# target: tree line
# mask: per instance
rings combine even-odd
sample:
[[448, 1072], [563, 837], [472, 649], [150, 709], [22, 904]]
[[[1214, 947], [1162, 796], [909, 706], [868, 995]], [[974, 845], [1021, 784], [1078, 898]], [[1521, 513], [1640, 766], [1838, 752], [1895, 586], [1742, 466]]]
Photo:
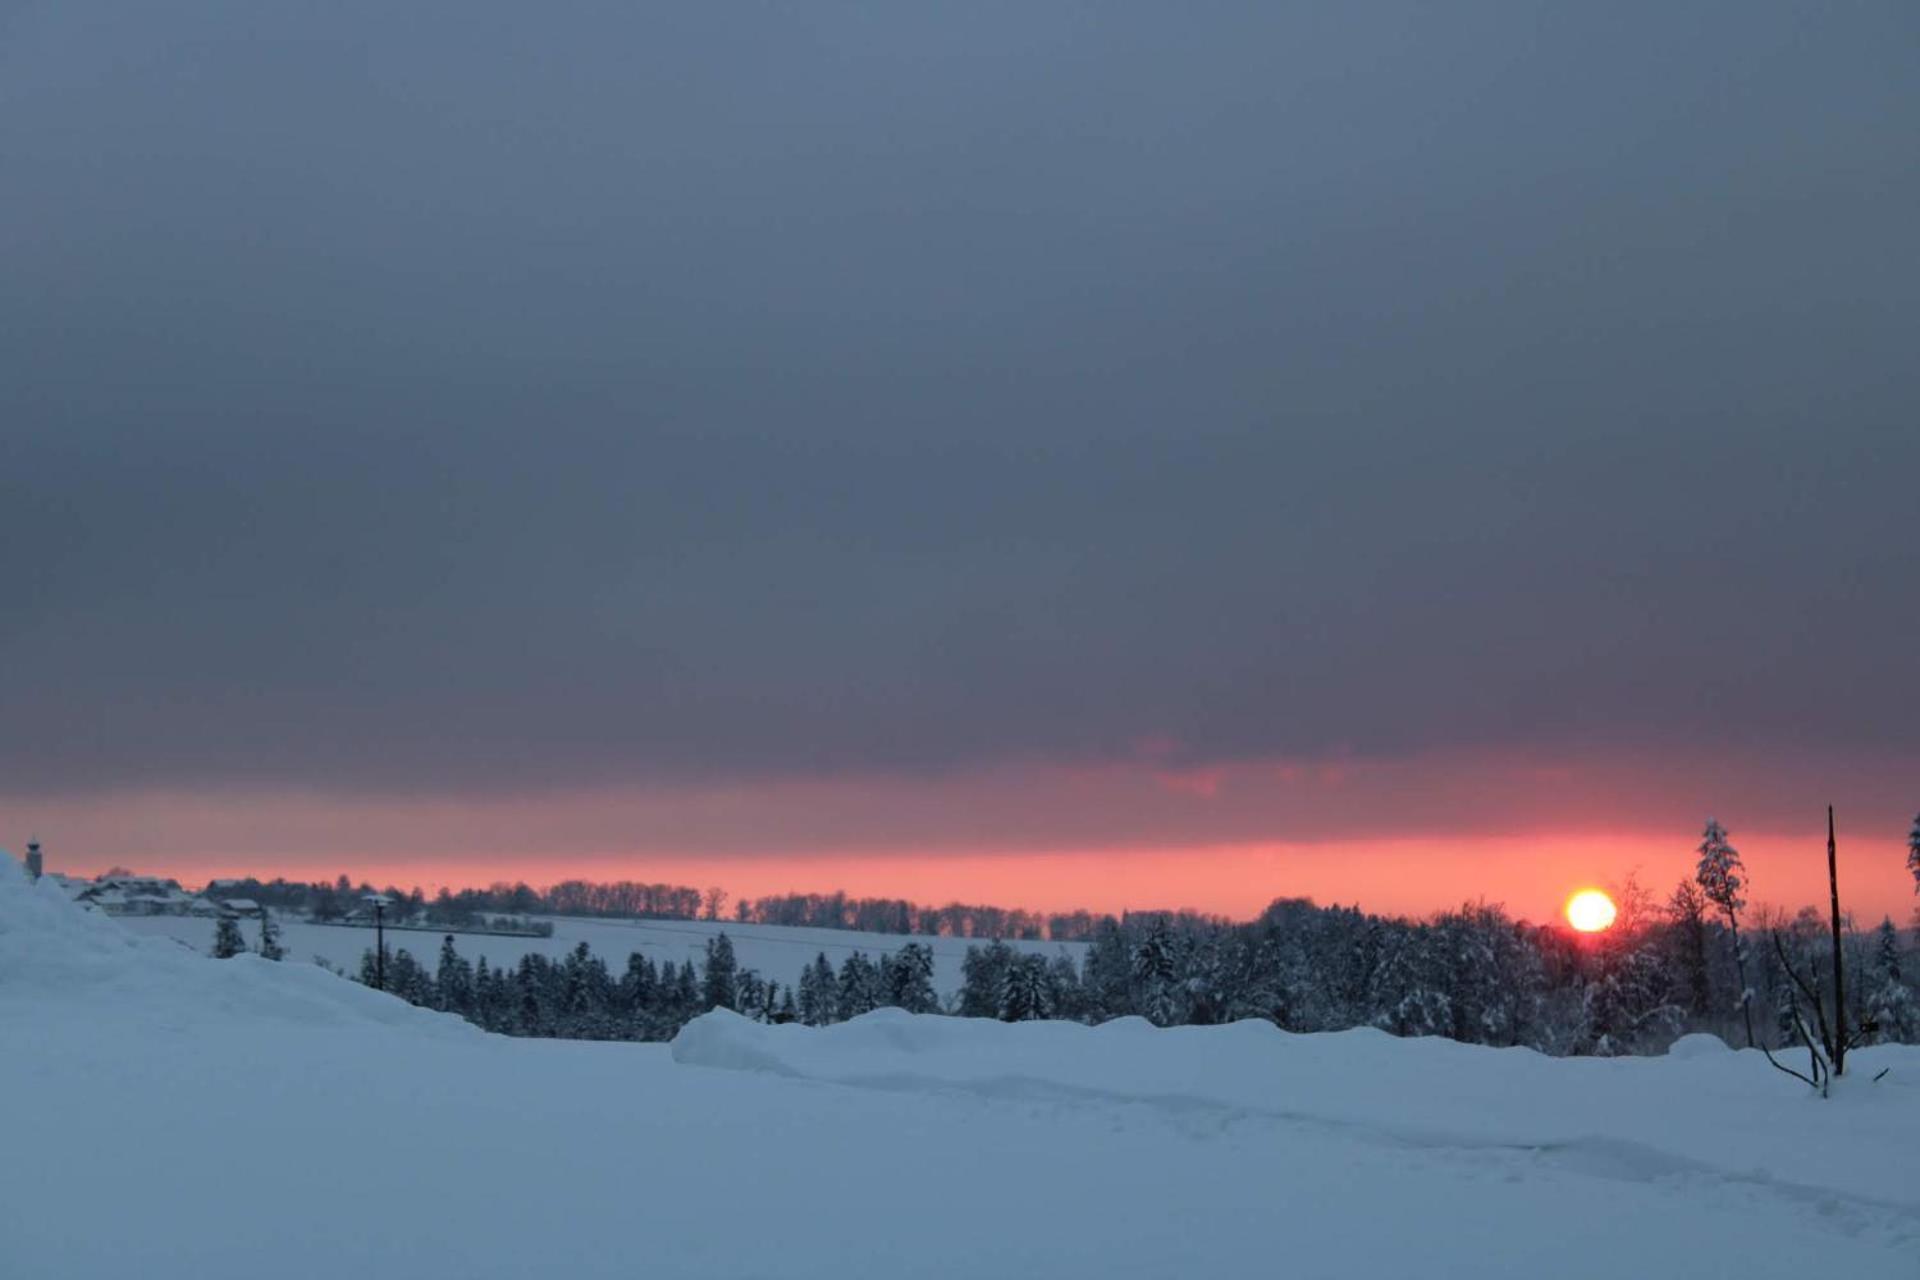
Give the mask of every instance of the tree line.
[[[827, 894], [787, 894], [740, 900], [732, 916], [736, 921], [749, 923], [927, 936], [1035, 941], [1090, 941], [1105, 916], [1084, 910], [1049, 913], [961, 903], [933, 907], [893, 898], [856, 898], [838, 892]], [[1184, 911], [1170, 914], [1187, 923], [1224, 924], [1224, 919]]]
[[472, 963], [458, 953], [450, 934], [443, 941], [436, 966], [423, 965], [404, 948], [395, 949], [383, 966], [371, 948], [364, 953], [358, 976], [365, 985], [378, 985], [416, 1005], [456, 1014], [490, 1031], [514, 1036], [606, 1040], [658, 1041], [671, 1039], [691, 1018], [720, 1007], [763, 1021], [824, 1025], [887, 1006], [924, 1014], [943, 1011], [932, 984], [933, 956], [926, 944], [908, 943], [897, 950], [871, 958], [856, 950], [835, 971], [822, 952], [795, 983], [781, 984], [739, 963], [730, 938], [723, 932], [707, 941], [702, 961], [660, 962], [632, 952], [618, 976], [584, 941], [559, 960], [532, 952], [510, 966], [491, 966], [484, 956]]
[[[1000, 939], [967, 948], [959, 991], [943, 1001], [934, 990], [932, 949], [916, 941], [871, 957], [856, 951], [835, 968], [822, 953], [786, 986], [740, 965], [725, 933], [709, 939], [702, 962], [660, 963], [634, 952], [617, 978], [584, 941], [560, 961], [529, 954], [512, 967], [467, 962], [448, 937], [432, 970], [399, 948], [385, 965], [384, 986], [415, 1004], [454, 1013], [505, 1035], [662, 1041], [698, 1014], [724, 1007], [763, 1021], [826, 1025], [883, 1007], [1013, 1021], [1053, 1018], [1092, 1023], [1133, 1015], [1162, 1026], [1214, 1024], [1255, 1017], [1300, 1033], [1371, 1027], [1406, 1036], [1441, 1036], [1469, 1043], [1529, 1047], [1555, 1056], [1659, 1053], [1679, 1035], [1698, 1030], [1777, 1051], [1808, 1043], [1813, 1020], [1831, 1018], [1856, 1043], [1920, 1040], [1919, 967], [1890, 918], [1863, 932], [1847, 921], [1837, 944], [1853, 981], [1841, 1010], [1815, 1008], [1823, 959], [1833, 955], [1819, 911], [1760, 911], [1743, 924], [1745, 869], [1724, 828], [1710, 821], [1701, 839], [1697, 872], [1661, 899], [1630, 879], [1613, 892], [1620, 913], [1613, 928], [1596, 936], [1514, 920], [1501, 907], [1477, 902], [1417, 922], [1298, 899], [1277, 899], [1252, 922], [1234, 923], [1188, 913], [1146, 912], [1096, 918], [1083, 956], [1014, 947]], [[1920, 819], [1916, 819], [1907, 861], [1920, 887]], [[381, 968], [370, 949], [359, 976], [374, 984]]]
[[[909, 935], [1030, 940], [1088, 941], [1103, 916], [1084, 910], [1049, 913], [958, 902], [935, 907], [895, 898], [853, 897], [843, 893], [797, 893], [739, 899], [728, 912], [729, 894], [723, 889], [631, 881], [601, 882], [573, 879], [539, 889], [524, 882], [496, 882], [484, 888], [442, 889], [430, 897], [417, 886], [411, 889], [354, 882], [343, 873], [332, 881], [243, 878], [222, 882], [219, 896], [247, 898], [288, 913], [297, 913], [323, 923], [340, 920], [359, 909], [365, 896], [378, 892], [393, 900], [387, 916], [393, 923], [468, 927], [498, 916], [552, 915], [606, 918], [731, 920], [735, 922]], [[1212, 919], [1181, 912], [1181, 918]]]

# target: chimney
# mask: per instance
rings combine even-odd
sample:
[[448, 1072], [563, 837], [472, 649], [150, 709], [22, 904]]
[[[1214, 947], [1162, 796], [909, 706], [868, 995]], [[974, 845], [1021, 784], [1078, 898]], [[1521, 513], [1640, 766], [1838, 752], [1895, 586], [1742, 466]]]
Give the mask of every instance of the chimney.
[[30, 880], [37, 880], [41, 877], [43, 870], [43, 859], [40, 843], [36, 840], [30, 840], [27, 846], [27, 852], [25, 862], [26, 871]]

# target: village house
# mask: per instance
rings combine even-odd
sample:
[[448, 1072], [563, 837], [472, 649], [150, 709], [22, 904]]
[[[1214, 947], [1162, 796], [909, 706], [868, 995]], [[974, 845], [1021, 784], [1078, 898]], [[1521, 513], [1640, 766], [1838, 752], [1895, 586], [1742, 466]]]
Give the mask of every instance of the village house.
[[123, 875], [103, 877], [81, 891], [75, 899], [80, 904], [111, 916], [195, 915], [194, 905], [203, 900], [185, 892], [175, 880], [146, 876]]

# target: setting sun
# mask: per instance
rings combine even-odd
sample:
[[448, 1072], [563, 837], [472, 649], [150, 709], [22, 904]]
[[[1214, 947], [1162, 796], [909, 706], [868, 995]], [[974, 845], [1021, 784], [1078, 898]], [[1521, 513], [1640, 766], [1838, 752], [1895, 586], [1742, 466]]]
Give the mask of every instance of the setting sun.
[[1597, 889], [1585, 889], [1576, 893], [1568, 900], [1565, 910], [1567, 920], [1576, 931], [1592, 933], [1605, 930], [1614, 923], [1617, 912], [1615, 904], [1607, 894]]

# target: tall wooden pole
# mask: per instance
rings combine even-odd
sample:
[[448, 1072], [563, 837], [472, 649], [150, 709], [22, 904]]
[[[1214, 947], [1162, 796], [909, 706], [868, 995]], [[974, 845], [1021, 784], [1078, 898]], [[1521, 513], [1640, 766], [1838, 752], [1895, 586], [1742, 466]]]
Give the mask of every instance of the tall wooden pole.
[[1847, 1009], [1844, 990], [1841, 913], [1837, 885], [1837, 867], [1834, 813], [1833, 806], [1828, 806], [1828, 857], [1835, 1008], [1832, 1051], [1834, 1076], [1842, 1075], [1848, 1032]]

